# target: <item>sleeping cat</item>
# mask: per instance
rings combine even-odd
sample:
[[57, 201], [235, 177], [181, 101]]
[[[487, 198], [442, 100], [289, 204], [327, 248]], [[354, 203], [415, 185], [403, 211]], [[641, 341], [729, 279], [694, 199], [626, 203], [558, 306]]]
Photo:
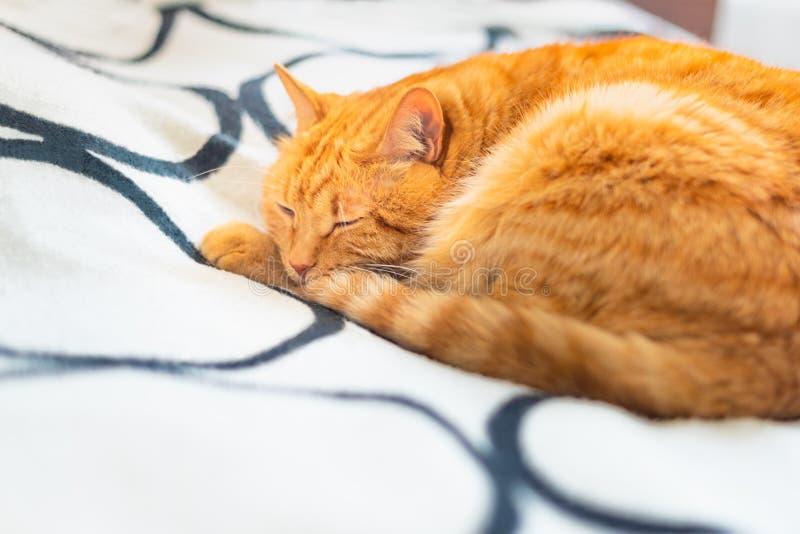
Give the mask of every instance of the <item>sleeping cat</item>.
[[486, 54], [409, 77], [385, 87], [346, 96], [316, 93], [279, 66], [275, 68], [296, 109], [297, 133], [280, 143], [280, 155], [264, 181], [262, 212], [269, 235], [247, 224], [231, 223], [209, 232], [200, 249], [213, 265], [271, 284], [282, 284], [345, 315], [404, 346], [460, 368], [533, 386], [547, 392], [601, 399], [651, 416], [755, 416], [783, 419], [800, 415], [800, 76], [718, 51], [643, 37], [585, 44], [558, 44], [512, 54]]

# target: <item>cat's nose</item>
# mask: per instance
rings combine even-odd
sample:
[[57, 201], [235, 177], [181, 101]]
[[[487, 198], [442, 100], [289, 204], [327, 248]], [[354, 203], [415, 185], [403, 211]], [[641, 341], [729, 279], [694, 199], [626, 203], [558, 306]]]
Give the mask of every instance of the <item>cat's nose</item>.
[[312, 266], [304, 263], [298, 263], [290, 262], [290, 264], [293, 270], [300, 276], [301, 276]]

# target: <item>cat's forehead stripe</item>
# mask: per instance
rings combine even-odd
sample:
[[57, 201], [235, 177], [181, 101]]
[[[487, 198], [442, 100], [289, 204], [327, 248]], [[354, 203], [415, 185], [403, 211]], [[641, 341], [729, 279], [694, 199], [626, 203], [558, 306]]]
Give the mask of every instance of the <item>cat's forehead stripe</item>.
[[362, 131], [366, 131], [365, 126], [365, 118], [375, 117], [379, 115], [380, 110], [386, 106], [385, 98], [363, 98], [354, 106], [345, 108], [336, 116], [332, 116], [331, 121], [327, 128], [317, 133], [316, 139], [310, 140], [306, 148], [309, 153], [303, 157], [294, 180], [297, 186], [296, 192], [303, 197], [316, 197], [337, 175], [334, 169], [322, 171], [319, 167], [333, 161], [339, 163], [347, 160], [346, 154], [347, 149]]
[[364, 95], [351, 105], [334, 110], [323, 125], [305, 134], [303, 138], [296, 140], [302, 144], [297, 145], [298, 153], [303, 155], [299, 158], [296, 169], [284, 182], [284, 198], [290, 199], [294, 205], [304, 205], [311, 208], [320, 203], [331, 203], [330, 209], [336, 214], [341, 197], [333, 196], [325, 199], [326, 188], [332, 190], [341, 185], [341, 181], [352, 179], [352, 168], [348, 168], [348, 164], [352, 164], [350, 154], [356, 141], [360, 141], [362, 147], [366, 136], [372, 144], [380, 127], [379, 123], [385, 113], [390, 95], [385, 92], [379, 95]]

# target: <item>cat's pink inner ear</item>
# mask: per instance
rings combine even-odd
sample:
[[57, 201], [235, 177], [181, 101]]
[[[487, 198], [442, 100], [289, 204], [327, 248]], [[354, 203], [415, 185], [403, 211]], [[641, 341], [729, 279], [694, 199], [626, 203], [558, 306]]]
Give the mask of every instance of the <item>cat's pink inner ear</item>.
[[426, 88], [413, 88], [405, 95], [396, 109], [387, 129], [381, 147], [381, 154], [390, 158], [416, 158], [431, 164], [439, 158], [442, 151], [444, 132], [444, 119], [441, 106], [436, 96]]
[[297, 120], [297, 124], [296, 133], [301, 133], [310, 127], [321, 119], [323, 115], [321, 100], [321, 96], [310, 88], [292, 76], [286, 68], [279, 64], [275, 64], [274, 68], [294, 106]]

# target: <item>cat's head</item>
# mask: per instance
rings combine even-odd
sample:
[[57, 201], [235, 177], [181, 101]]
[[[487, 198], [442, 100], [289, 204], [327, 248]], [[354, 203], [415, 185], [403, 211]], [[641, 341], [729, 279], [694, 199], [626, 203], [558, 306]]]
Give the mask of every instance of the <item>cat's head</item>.
[[444, 156], [445, 122], [441, 106], [435, 95], [425, 88], [397, 85], [345, 96], [318, 93], [296, 80], [280, 65], [276, 70], [295, 107], [298, 127], [293, 137], [282, 140], [278, 159], [268, 171], [265, 182], [262, 210], [268, 230], [277, 244], [287, 273], [296, 281], [315, 277], [340, 267], [367, 267], [371, 264], [398, 264], [408, 259], [425, 223], [429, 220], [443, 189], [443, 179], [440, 163]]

